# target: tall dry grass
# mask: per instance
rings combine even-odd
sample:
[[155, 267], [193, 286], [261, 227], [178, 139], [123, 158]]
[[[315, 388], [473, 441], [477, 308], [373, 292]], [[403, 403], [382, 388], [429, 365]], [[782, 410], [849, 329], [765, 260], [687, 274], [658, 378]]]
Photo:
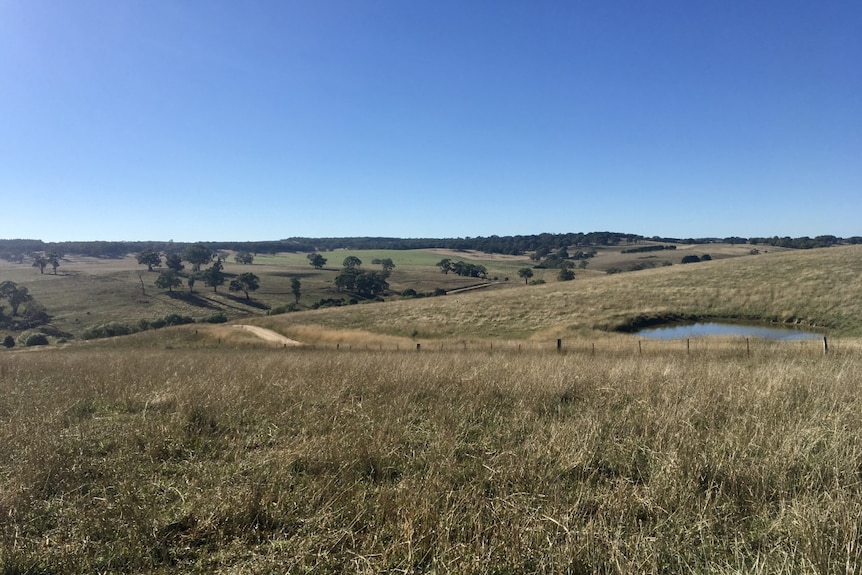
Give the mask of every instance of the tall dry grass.
[[477, 352], [385, 352], [186, 350], [115, 351], [97, 348], [0, 354], [0, 562], [4, 573], [127, 572], [253, 573], [666, 573], [671, 572], [836, 573], [862, 570], [862, 424], [859, 394], [862, 360], [857, 354], [800, 354], [795, 346], [775, 346], [770, 352], [729, 359], [726, 353], [620, 354]]

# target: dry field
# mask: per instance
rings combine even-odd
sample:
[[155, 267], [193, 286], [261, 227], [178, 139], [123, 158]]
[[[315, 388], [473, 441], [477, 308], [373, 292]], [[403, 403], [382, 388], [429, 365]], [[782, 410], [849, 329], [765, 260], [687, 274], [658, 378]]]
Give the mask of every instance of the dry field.
[[[694, 355], [617, 353], [413, 352], [235, 348], [199, 333], [196, 349], [110, 348], [108, 343], [0, 355], [0, 565], [5, 573], [669, 573], [855, 573], [862, 569], [862, 403], [862, 355], [854, 347], [826, 357], [781, 344], [747, 358], [703, 350]], [[191, 329], [163, 330], [193, 338]]]

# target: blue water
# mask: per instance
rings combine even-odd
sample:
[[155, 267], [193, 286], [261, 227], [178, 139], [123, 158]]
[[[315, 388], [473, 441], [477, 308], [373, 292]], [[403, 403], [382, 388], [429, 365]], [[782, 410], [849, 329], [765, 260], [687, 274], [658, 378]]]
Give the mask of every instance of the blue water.
[[648, 328], [640, 331], [636, 334], [646, 338], [657, 339], [676, 339], [697, 338], [711, 336], [733, 336], [768, 339], [773, 340], [792, 340], [815, 339], [821, 338], [823, 335], [793, 328], [771, 327], [764, 327], [753, 325], [707, 322], [688, 324], [677, 324]]

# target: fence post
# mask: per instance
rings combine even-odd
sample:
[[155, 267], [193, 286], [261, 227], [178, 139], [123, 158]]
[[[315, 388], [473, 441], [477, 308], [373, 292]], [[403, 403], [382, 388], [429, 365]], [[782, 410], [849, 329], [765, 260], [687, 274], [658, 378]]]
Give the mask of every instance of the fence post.
[[591, 354], [593, 356], [595, 356], [595, 343], [592, 343]]
[[421, 349], [421, 345], [422, 344], [418, 343], [416, 345], [416, 351], [420, 351]]
[[823, 338], [823, 351], [824, 355], [827, 355], [828, 353], [828, 345], [827, 338], [825, 335]]
[[746, 343], [746, 350], [747, 356], [750, 356], [750, 342], [749, 338], [747, 338], [745, 339]]
[[556, 347], [558, 352], [560, 352], [562, 349], [562, 339], [558, 338], [557, 341]]
[[686, 340], [687, 350], [687, 354], [690, 354], [690, 340], [688, 337]]
[[638, 343], [638, 347], [639, 355], [642, 355], [642, 343], [639, 339]]

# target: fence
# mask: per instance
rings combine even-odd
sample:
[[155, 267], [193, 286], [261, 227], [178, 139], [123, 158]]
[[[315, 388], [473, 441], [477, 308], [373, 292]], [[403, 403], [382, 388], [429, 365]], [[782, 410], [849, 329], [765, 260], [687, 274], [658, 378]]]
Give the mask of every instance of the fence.
[[719, 354], [731, 357], [749, 357], [760, 354], [792, 352], [808, 356], [841, 355], [860, 350], [860, 343], [852, 340], [835, 342], [826, 338], [785, 341], [738, 337], [712, 337], [669, 340], [617, 337], [604, 339], [574, 338], [570, 340], [538, 341], [425, 340], [420, 342], [398, 343], [370, 341], [366, 343], [317, 343], [298, 346], [282, 346], [287, 350], [305, 351], [312, 350], [325, 350], [347, 352], [399, 352], [438, 353], [442, 352], [535, 353], [578, 354], [584, 356], [608, 355], [631, 356], [682, 355], [695, 357], [706, 354], [713, 356]]

